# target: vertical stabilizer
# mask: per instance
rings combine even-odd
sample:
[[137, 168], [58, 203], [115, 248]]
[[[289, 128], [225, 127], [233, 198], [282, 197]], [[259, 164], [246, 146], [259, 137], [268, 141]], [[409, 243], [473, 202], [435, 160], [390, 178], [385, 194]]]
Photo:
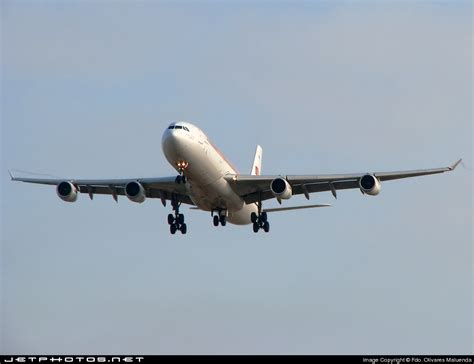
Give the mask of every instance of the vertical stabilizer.
[[251, 172], [251, 175], [257, 175], [257, 176], [261, 174], [262, 162], [262, 158], [263, 150], [261, 146], [259, 145], [257, 145], [253, 164]]

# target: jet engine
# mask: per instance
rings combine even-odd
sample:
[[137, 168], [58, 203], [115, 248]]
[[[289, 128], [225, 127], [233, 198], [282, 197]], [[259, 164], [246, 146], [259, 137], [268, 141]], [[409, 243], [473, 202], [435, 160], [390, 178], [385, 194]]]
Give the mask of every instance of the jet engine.
[[70, 202], [74, 202], [77, 200], [78, 196], [78, 191], [76, 187], [72, 183], [68, 181], [65, 181], [58, 184], [56, 190], [58, 197], [60, 197], [63, 201]]
[[129, 199], [130, 200], [137, 203], [142, 203], [145, 201], [146, 197], [145, 189], [144, 188], [139, 182], [135, 181], [130, 181], [132, 182], [127, 183], [125, 187], [125, 194]]
[[291, 198], [292, 196], [292, 190], [291, 186], [287, 181], [286, 179], [279, 177], [274, 179], [271, 183], [270, 188], [274, 196], [278, 199], [284, 199], [286, 200]]
[[377, 195], [380, 193], [381, 187], [380, 181], [373, 175], [369, 174], [365, 174], [367, 175], [362, 176], [359, 181], [359, 186], [362, 193], [373, 196]]

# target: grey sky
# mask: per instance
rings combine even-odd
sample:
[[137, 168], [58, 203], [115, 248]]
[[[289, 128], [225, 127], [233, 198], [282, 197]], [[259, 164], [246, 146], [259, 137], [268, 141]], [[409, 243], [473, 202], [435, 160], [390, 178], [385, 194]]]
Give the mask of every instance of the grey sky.
[[[214, 228], [209, 214], [186, 210], [189, 235], [170, 237], [165, 219], [170, 209], [151, 199], [140, 206], [122, 198], [117, 205], [110, 197], [96, 197], [92, 203], [83, 195], [75, 205], [59, 201], [53, 188], [9, 182], [7, 167], [68, 177], [120, 177], [173, 175], [161, 152], [160, 135], [171, 120], [187, 120], [200, 126], [244, 174], [249, 172], [256, 142], [264, 147], [263, 173], [300, 174], [359, 172], [447, 166], [460, 157], [472, 169], [472, 11], [470, 2], [254, 2], [179, 2], [2, 2], [2, 168], [1, 353], [346, 353], [473, 353], [472, 315], [472, 172], [462, 166], [453, 173], [383, 184], [380, 196], [367, 198], [357, 191], [342, 191], [335, 202], [330, 193], [314, 194], [310, 202], [333, 203], [331, 208], [271, 215], [271, 234], [254, 234], [250, 226]], [[285, 205], [306, 203], [305, 198], [295, 197]]]

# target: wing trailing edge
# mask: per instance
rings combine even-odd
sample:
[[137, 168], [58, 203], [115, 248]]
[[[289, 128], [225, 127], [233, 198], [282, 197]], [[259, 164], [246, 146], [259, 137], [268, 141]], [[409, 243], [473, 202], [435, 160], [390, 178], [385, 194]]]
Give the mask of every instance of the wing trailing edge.
[[324, 207], [328, 207], [332, 206], [329, 204], [318, 204], [316, 205], [308, 205], [296, 206], [288, 207], [272, 208], [264, 209], [262, 210], [269, 213], [273, 212], [277, 212], [295, 210], [304, 209], [315, 208]]

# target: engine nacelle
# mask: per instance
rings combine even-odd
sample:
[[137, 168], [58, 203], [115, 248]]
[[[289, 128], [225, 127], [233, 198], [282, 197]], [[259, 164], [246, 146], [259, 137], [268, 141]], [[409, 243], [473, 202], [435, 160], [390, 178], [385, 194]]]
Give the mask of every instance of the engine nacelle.
[[380, 193], [381, 187], [380, 181], [374, 176], [370, 174], [366, 174], [360, 178], [359, 183], [360, 190], [365, 194], [373, 196], [377, 195]]
[[279, 177], [280, 178], [275, 178], [271, 183], [270, 188], [274, 196], [278, 199], [284, 199], [286, 200], [291, 198], [292, 196], [292, 190], [291, 186], [286, 179]]
[[144, 188], [139, 182], [135, 181], [130, 181], [132, 182], [127, 183], [125, 187], [125, 194], [129, 199], [130, 200], [137, 203], [142, 203], [145, 201], [146, 197], [146, 193]]
[[77, 200], [78, 196], [78, 191], [76, 187], [72, 183], [68, 181], [65, 181], [58, 184], [56, 190], [58, 197], [60, 197], [63, 201], [68, 202], [74, 202]]

